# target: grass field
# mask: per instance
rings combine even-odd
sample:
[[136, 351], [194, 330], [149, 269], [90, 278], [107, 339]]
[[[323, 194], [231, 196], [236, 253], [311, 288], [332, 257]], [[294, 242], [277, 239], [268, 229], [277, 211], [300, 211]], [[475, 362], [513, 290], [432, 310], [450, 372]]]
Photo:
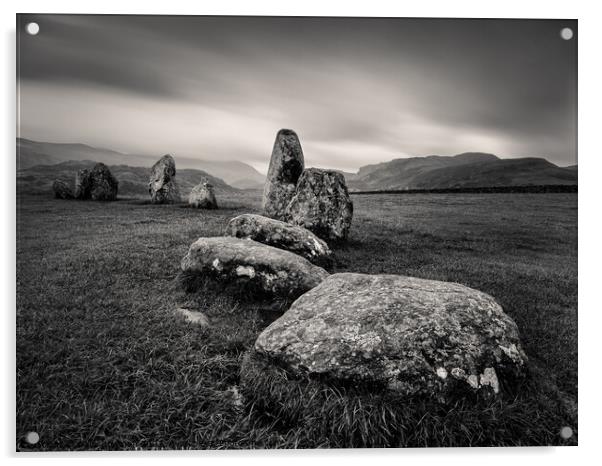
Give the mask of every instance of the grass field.
[[[17, 448], [23, 450], [265, 448], [341, 446], [327, 438], [304, 437], [304, 424], [283, 429], [253, 418], [242, 399], [238, 385], [241, 360], [261, 330], [277, 316], [257, 304], [210, 291], [188, 296], [174, 286], [180, 260], [197, 237], [220, 235], [229, 218], [242, 213], [259, 212], [259, 195], [251, 194], [220, 200], [220, 211], [199, 211], [179, 206], [155, 206], [135, 199], [108, 203], [62, 201], [40, 196], [18, 196], [17, 295]], [[517, 404], [489, 413], [489, 422], [504, 425], [504, 415], [537, 422], [538, 432], [513, 438], [511, 431], [499, 436], [501, 444], [576, 444], [576, 437], [563, 441], [557, 433], [566, 424], [576, 432], [577, 362], [577, 194], [399, 194], [354, 196], [355, 214], [349, 242], [335, 247], [337, 271], [402, 274], [461, 283], [492, 294], [517, 323], [539, 384]], [[212, 325], [206, 331], [188, 323], [173, 311], [180, 305], [201, 310], [209, 316]], [[38, 431], [41, 441], [32, 447], [22, 440], [27, 431]], [[556, 402], [539, 404], [542, 397]]]

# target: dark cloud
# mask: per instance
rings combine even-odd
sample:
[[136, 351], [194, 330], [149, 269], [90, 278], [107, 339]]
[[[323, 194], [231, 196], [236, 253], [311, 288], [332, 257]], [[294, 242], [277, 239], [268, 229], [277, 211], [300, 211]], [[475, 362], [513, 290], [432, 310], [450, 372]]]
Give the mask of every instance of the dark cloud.
[[[546, 157], [558, 164], [572, 164], [576, 158], [576, 38], [566, 42], [559, 37], [562, 27], [578, 28], [574, 20], [489, 20], [230, 17], [34, 15], [19, 16], [19, 65], [21, 89], [21, 133], [25, 136], [65, 141], [71, 139], [133, 151], [159, 152], [158, 147], [196, 157], [237, 159], [265, 166], [276, 130], [289, 126], [299, 131], [310, 164], [351, 169], [389, 157], [438, 153], [448, 155], [463, 151], [486, 151], [509, 157], [530, 155]], [[23, 25], [33, 20], [40, 24], [40, 35], [31, 37], [23, 33]]]

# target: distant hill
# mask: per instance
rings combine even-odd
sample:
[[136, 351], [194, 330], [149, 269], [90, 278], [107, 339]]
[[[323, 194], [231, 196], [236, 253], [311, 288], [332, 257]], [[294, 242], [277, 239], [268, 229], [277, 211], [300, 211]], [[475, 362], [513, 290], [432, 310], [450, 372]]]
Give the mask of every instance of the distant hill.
[[453, 188], [546, 185], [564, 185], [577, 184], [577, 173], [575, 169], [561, 168], [541, 158], [501, 159], [492, 154], [482, 153], [464, 153], [451, 157], [437, 156], [417, 157], [398, 159], [383, 163], [361, 167], [357, 173], [350, 177], [346, 175], [350, 190], [355, 191]]
[[[85, 168], [92, 168], [97, 161], [83, 160], [85, 161], [68, 161], [50, 165], [41, 165], [19, 170], [17, 174], [17, 191], [24, 193], [51, 193], [53, 180], [63, 180], [73, 187], [76, 171]], [[109, 169], [119, 182], [119, 196], [148, 197], [148, 187], [150, 168], [144, 167], [133, 167], [125, 165], [109, 165]], [[181, 169], [176, 172], [176, 177], [183, 200], [187, 198], [193, 187], [202, 181], [209, 181], [215, 188], [216, 194], [219, 198], [220, 193], [228, 193], [239, 192], [239, 190], [230, 186], [221, 179], [200, 170], [190, 169]]]
[[[70, 161], [87, 161], [92, 160], [110, 165], [124, 165], [132, 167], [151, 167], [164, 153], [158, 153], [154, 156], [135, 154], [126, 154], [109, 149], [92, 147], [84, 144], [72, 143], [60, 143], [40, 142], [17, 137], [17, 169], [24, 169], [39, 165], [48, 165]], [[230, 185], [244, 189], [250, 185], [263, 185], [266, 177], [249, 165], [238, 161], [224, 161], [202, 160], [189, 157], [180, 157], [176, 154], [172, 154], [176, 161], [176, 169], [194, 169], [201, 170], [223, 180]], [[241, 186], [236, 185], [239, 180], [244, 180]]]

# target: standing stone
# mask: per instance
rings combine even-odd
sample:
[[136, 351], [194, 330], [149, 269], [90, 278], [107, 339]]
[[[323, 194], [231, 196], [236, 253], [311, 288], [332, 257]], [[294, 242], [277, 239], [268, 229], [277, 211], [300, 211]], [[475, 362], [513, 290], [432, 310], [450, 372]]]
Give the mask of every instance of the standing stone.
[[180, 202], [181, 199], [177, 183], [175, 178], [176, 172], [175, 162], [172, 156], [167, 154], [160, 158], [152, 167], [149, 184], [149, 191], [151, 198], [151, 203], [155, 204], [172, 203]]
[[201, 182], [193, 188], [189, 196], [189, 205], [196, 208], [209, 209], [218, 209], [218, 206], [215, 195], [213, 185], [207, 182]]
[[263, 194], [262, 205], [265, 215], [280, 220], [284, 219], [285, 211], [286, 207], [294, 195], [297, 182], [304, 168], [304, 158], [301, 146], [297, 135], [294, 131], [287, 129], [281, 129], [278, 133], [273, 148], [269, 168]]
[[74, 194], [75, 198], [81, 200], [85, 200], [90, 199], [91, 191], [91, 183], [90, 170], [86, 169], [81, 169], [76, 173], [75, 182], [75, 189]]
[[76, 199], [85, 200], [112, 201], [116, 199], [118, 190], [118, 182], [104, 163], [97, 163], [92, 170], [82, 169], [77, 172], [75, 182], [75, 191], [74, 195]]
[[325, 240], [343, 240], [347, 238], [353, 215], [353, 204], [349, 195], [343, 174], [333, 170], [326, 170], [314, 168], [309, 168], [303, 172], [298, 182], [295, 194], [286, 208], [286, 221], [306, 228]]
[[112, 201], [117, 198], [118, 186], [118, 182], [104, 163], [97, 163], [90, 173], [91, 186], [90, 189], [90, 197], [92, 200], [103, 201]]
[[73, 199], [74, 197], [73, 193], [70, 187], [64, 182], [56, 179], [53, 183], [53, 191], [56, 199]]

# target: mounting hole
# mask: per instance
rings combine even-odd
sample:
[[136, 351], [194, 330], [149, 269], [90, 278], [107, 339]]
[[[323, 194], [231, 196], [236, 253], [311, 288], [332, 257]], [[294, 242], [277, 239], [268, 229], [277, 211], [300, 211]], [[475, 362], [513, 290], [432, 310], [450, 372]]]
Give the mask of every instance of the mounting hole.
[[568, 28], [563, 28], [560, 32], [560, 34], [561, 38], [568, 41], [569, 40], [573, 38], [573, 31], [572, 29], [567, 27]]
[[31, 35], [37, 35], [39, 32], [40, 28], [37, 22], [31, 22], [26, 25], [26, 32]]
[[34, 445], [38, 443], [40, 439], [39, 435], [37, 432], [31, 431], [32, 432], [28, 432], [25, 437], [26, 442], [32, 445]]
[[560, 430], [560, 434], [561, 438], [566, 439], [564, 440], [570, 439], [573, 435], [573, 431], [571, 427], [567, 426], [565, 426]]

